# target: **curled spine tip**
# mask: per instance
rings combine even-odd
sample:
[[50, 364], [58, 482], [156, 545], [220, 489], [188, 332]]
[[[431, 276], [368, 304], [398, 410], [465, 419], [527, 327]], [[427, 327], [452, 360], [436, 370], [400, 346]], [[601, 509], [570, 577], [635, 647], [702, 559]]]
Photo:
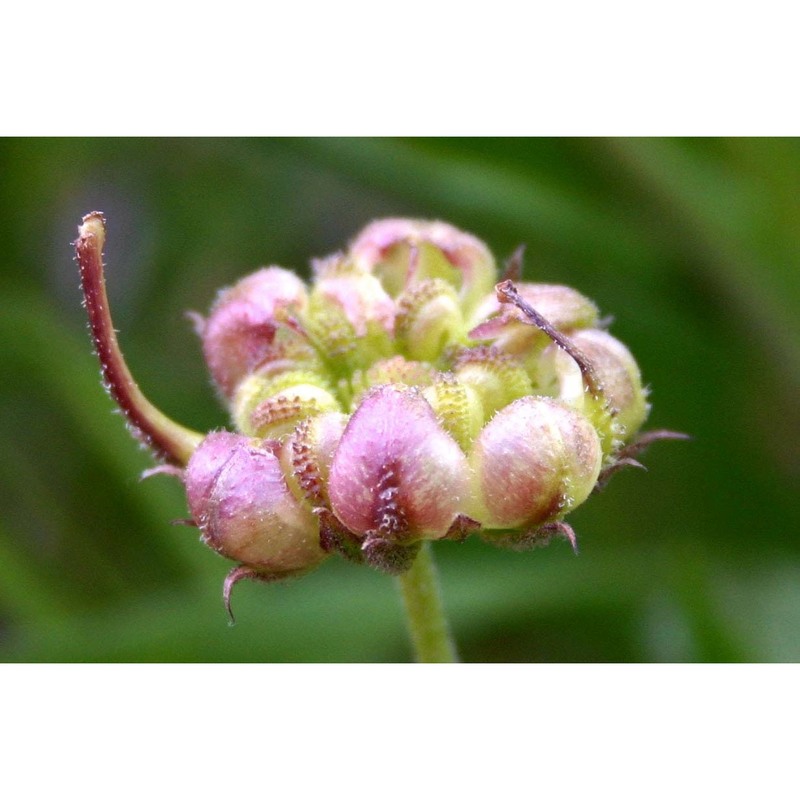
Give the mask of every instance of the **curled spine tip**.
[[626, 467], [632, 467], [646, 470], [648, 469], [635, 458], [654, 442], [662, 440], [691, 440], [691, 436], [687, 434], [665, 430], [646, 431], [615, 453], [613, 462], [604, 468], [599, 476], [593, 492], [600, 492], [604, 489], [613, 475]]
[[692, 437], [687, 434], [665, 430], [655, 430], [642, 433], [618, 451], [615, 456], [616, 462], [624, 462], [633, 466], [643, 467], [634, 459], [653, 443], [662, 440], [691, 440]]
[[74, 245], [80, 270], [81, 282], [93, 340], [100, 363], [104, 383], [138, 437], [158, 455], [173, 464], [185, 465], [202, 438], [200, 434], [180, 426], [156, 409], [143, 395], [132, 377], [120, 349], [110, 313], [106, 291], [102, 253], [105, 240], [105, 218], [101, 212], [95, 211], [84, 216]]
[[290, 577], [288, 574], [270, 574], [262, 572], [243, 564], [231, 569], [224, 580], [223, 587], [223, 600], [226, 611], [229, 617], [229, 625], [235, 625], [235, 618], [232, 611], [231, 600], [233, 589], [237, 583], [243, 580], [251, 580], [265, 583], [269, 583]]
[[202, 338], [206, 328], [207, 321], [200, 313], [193, 310], [186, 310], [184, 315], [191, 325], [194, 331], [198, 337]]
[[631, 447], [635, 446], [638, 452], [645, 448], [655, 441], [662, 440], [691, 440], [692, 436], [685, 433], [666, 430], [662, 430], [649, 431], [642, 434], [632, 443]]
[[[507, 279], [497, 284], [496, 289], [497, 297], [500, 302], [514, 305], [522, 311], [527, 323], [540, 329], [559, 347], [569, 355], [577, 363], [585, 384], [592, 396], [596, 399], [605, 401], [603, 387], [589, 358], [572, 343], [569, 338], [560, 332], [522, 297], [513, 282]], [[614, 409], [608, 409], [613, 413]]]
[[567, 523], [562, 520], [550, 523], [544, 526], [543, 530], [547, 531], [551, 535], [559, 535], [570, 543], [575, 555], [579, 554], [577, 538], [573, 528]]
[[553, 540], [557, 536], [567, 540], [572, 548], [575, 555], [579, 554], [577, 538], [573, 528], [567, 523], [562, 520], [554, 520], [554, 521], [521, 531], [511, 531], [496, 538], [490, 535], [487, 540], [498, 546], [520, 552], [548, 546]]
[[229, 618], [229, 623], [231, 626], [235, 625], [235, 619], [231, 605], [231, 597], [234, 586], [241, 580], [252, 579], [257, 579], [260, 577], [256, 571], [249, 567], [241, 565], [230, 570], [223, 583], [223, 599], [226, 611]]
[[156, 475], [161, 475], [161, 474], [175, 477], [182, 481], [184, 480], [184, 470], [181, 468], [171, 464], [161, 464], [143, 471], [140, 476], [140, 482]]

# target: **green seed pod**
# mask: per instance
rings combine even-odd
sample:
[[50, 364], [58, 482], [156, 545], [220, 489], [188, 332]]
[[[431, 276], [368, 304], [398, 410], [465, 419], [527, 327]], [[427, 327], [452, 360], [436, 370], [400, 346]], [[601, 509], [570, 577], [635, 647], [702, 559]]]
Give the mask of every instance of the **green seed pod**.
[[442, 279], [429, 279], [412, 285], [398, 297], [395, 335], [399, 347], [412, 359], [436, 363], [448, 345], [465, 341], [464, 320], [456, 290]]
[[385, 384], [402, 384], [406, 386], [427, 387], [434, 383], [440, 373], [430, 365], [419, 361], [411, 361], [400, 355], [377, 361], [368, 370], [357, 370], [353, 375], [349, 384], [350, 408], [355, 411], [365, 392], [373, 387]]
[[516, 399], [532, 394], [533, 390], [530, 378], [517, 358], [504, 354], [491, 347], [476, 347], [462, 350], [456, 357], [453, 371], [459, 381], [475, 390], [482, 403], [484, 418], [488, 420], [496, 412]]
[[342, 410], [326, 379], [317, 373], [308, 371], [291, 371], [272, 378], [256, 374], [244, 379], [240, 384], [233, 399], [233, 419], [237, 429], [249, 436], [278, 439], [292, 431], [298, 422], [308, 417], [323, 413]]
[[423, 389], [422, 395], [432, 407], [443, 429], [453, 437], [465, 453], [470, 451], [473, 442], [483, 426], [485, 417], [483, 403], [478, 392], [474, 387], [460, 381], [452, 374], [446, 373], [441, 375], [432, 385]]
[[363, 272], [343, 261], [334, 259], [317, 268], [320, 273], [310, 295], [307, 308], [302, 318], [307, 332], [325, 359], [330, 371], [339, 375], [360, 368], [367, 368], [377, 359], [390, 356], [394, 353], [393, 339], [395, 312], [395, 305], [376, 277]]

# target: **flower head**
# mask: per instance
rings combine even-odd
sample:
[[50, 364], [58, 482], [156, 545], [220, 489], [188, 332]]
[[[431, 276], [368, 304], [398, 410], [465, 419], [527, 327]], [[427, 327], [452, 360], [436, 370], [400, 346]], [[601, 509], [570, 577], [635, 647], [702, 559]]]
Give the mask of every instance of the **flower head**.
[[597, 306], [570, 287], [498, 279], [493, 256], [482, 241], [443, 222], [393, 219], [370, 223], [346, 251], [315, 262], [310, 286], [282, 267], [263, 268], [220, 293], [207, 319], [193, 315], [208, 367], [235, 429], [202, 435], [178, 425], [147, 402], [127, 370], [116, 339], [105, 294], [101, 253], [105, 234], [103, 215], [93, 213], [84, 218], [76, 245], [92, 332], [106, 383], [137, 435], [184, 480], [191, 519], [206, 544], [237, 564], [225, 582], [225, 601], [239, 578], [273, 580], [305, 573], [334, 552], [394, 574], [409, 569], [423, 540], [458, 539], [475, 532], [493, 544], [518, 548], [543, 544], [559, 533], [576, 543], [565, 517], [622, 466], [639, 464], [632, 456], [655, 439], [680, 436], [661, 430], [636, 437], [650, 410], [638, 367], [628, 348], [599, 326]]

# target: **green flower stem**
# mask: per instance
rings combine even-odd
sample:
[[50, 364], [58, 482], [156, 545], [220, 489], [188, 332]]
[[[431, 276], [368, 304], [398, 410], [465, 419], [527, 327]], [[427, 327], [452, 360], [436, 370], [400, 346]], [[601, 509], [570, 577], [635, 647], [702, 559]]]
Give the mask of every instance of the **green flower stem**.
[[446, 619], [439, 589], [438, 576], [429, 542], [424, 542], [411, 568], [397, 579], [404, 601], [409, 629], [417, 661], [424, 663], [451, 663], [459, 660], [455, 645]]

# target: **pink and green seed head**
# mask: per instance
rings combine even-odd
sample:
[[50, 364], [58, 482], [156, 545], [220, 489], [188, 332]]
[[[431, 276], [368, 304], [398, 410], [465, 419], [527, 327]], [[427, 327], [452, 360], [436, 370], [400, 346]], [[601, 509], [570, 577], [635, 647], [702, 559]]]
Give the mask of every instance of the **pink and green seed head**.
[[497, 280], [494, 257], [480, 240], [445, 223], [403, 219], [378, 220], [364, 228], [347, 251], [316, 262], [310, 288], [286, 268], [270, 267], [254, 272], [220, 294], [209, 315], [197, 323], [210, 373], [229, 407], [236, 432], [217, 431], [204, 437], [173, 422], [147, 402], [128, 372], [117, 343], [105, 297], [101, 253], [106, 229], [101, 214], [86, 216], [76, 246], [94, 340], [109, 389], [144, 442], [183, 471], [190, 513], [211, 548], [242, 565], [229, 575], [225, 596], [238, 578], [294, 575], [319, 565], [332, 545], [351, 556], [362, 548], [368, 562], [393, 572], [408, 568], [422, 539], [459, 538], [482, 527], [491, 541], [502, 529], [514, 536], [565, 530], [563, 518], [621, 465], [632, 464], [640, 443], [676, 436], [662, 431], [633, 440], [649, 409], [637, 364], [625, 346], [598, 326], [597, 306], [570, 287]]

